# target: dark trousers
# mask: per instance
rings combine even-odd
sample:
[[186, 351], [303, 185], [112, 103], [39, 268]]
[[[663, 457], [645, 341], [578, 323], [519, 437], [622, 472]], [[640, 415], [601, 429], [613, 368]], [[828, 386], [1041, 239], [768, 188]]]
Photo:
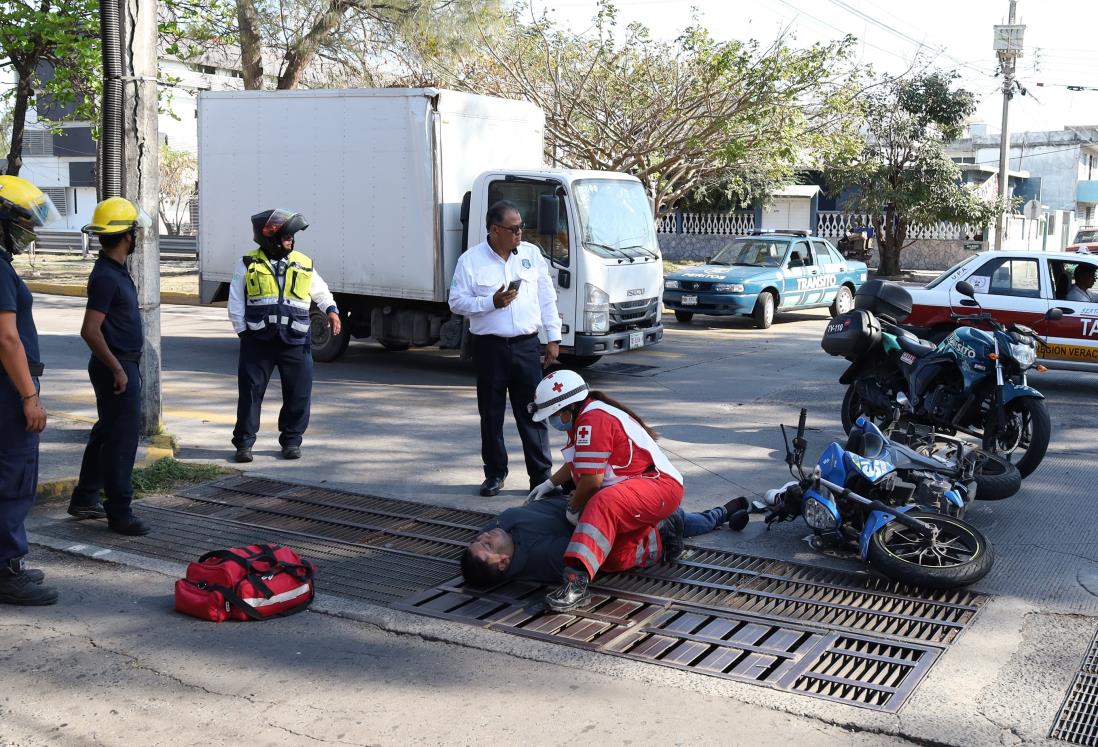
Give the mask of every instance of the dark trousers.
[[535, 390], [544, 375], [540, 359], [541, 345], [536, 335], [516, 341], [488, 335], [476, 336], [474, 354], [477, 372], [477, 390], [480, 419], [484, 473], [487, 478], [504, 478], [508, 472], [508, 458], [503, 433], [504, 415], [508, 396], [522, 443], [528, 476], [535, 485], [550, 477], [552, 464], [546, 423], [535, 423], [526, 406], [533, 401]]
[[21, 397], [10, 380], [0, 373], [0, 564], [25, 556], [28, 550], [24, 522], [32, 507], [37, 490], [39, 447], [39, 434], [27, 433]]
[[89, 364], [88, 372], [96, 397], [98, 419], [92, 429], [83, 457], [78, 484], [72, 495], [72, 502], [86, 505], [97, 503], [100, 490], [105, 493], [104, 507], [110, 519], [124, 521], [132, 516], [131, 505], [133, 496], [132, 475], [139, 438], [141, 383], [139, 365], [136, 361], [120, 361], [128, 379], [126, 390], [118, 395], [114, 391], [114, 376], [108, 367], [93, 356]]
[[303, 434], [309, 424], [313, 365], [310, 344], [289, 345], [279, 339], [269, 340], [258, 340], [245, 333], [241, 340], [238, 368], [238, 399], [237, 418], [232, 441], [235, 448], [252, 447], [259, 429], [262, 402], [273, 371], [277, 367], [281, 382], [283, 401], [278, 420], [279, 440], [282, 447], [300, 446]]

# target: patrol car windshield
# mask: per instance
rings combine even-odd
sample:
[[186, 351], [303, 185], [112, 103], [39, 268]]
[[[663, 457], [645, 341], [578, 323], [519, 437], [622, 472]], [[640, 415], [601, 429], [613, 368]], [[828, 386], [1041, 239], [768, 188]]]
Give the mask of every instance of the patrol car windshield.
[[709, 264], [736, 266], [769, 267], [779, 267], [785, 254], [788, 241], [760, 238], [746, 238], [735, 240], [720, 251], [711, 259]]
[[584, 247], [600, 256], [610, 258], [655, 258], [659, 256], [652, 209], [642, 185], [634, 180], [588, 179], [575, 182], [573, 189], [574, 201], [577, 209]]

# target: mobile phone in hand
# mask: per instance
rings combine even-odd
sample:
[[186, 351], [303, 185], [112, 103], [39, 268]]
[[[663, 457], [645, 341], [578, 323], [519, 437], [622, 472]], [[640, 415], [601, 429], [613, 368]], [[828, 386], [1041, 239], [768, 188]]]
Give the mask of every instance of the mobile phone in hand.
[[522, 278], [516, 278], [509, 283], [507, 287], [507, 291], [512, 292], [517, 292], [522, 284]]

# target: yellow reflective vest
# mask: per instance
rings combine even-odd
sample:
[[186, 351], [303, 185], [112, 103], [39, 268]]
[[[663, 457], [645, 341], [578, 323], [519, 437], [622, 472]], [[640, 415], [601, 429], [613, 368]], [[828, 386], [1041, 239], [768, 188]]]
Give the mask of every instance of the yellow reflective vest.
[[301, 252], [293, 251], [286, 257], [285, 280], [280, 288], [272, 262], [260, 248], [242, 256], [245, 267], [245, 292], [246, 296], [245, 321], [250, 335], [260, 339], [273, 339], [277, 337], [289, 344], [310, 344], [310, 320], [311, 288], [313, 271], [311, 259]]

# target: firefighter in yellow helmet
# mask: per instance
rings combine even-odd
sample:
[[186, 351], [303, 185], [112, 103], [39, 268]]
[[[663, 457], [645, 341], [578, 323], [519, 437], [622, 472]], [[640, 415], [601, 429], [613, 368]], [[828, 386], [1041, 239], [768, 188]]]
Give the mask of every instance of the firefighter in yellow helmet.
[[283, 209], [262, 211], [251, 217], [254, 241], [259, 247], [243, 255], [235, 270], [229, 289], [228, 315], [241, 341], [238, 365], [238, 410], [232, 441], [237, 462], [245, 463], [253, 461], [252, 450], [259, 427], [262, 401], [273, 370], [278, 367], [284, 401], [278, 418], [279, 440], [283, 459], [300, 459], [302, 436], [309, 423], [313, 362], [312, 358], [310, 304], [314, 303], [325, 314], [333, 335], [340, 335], [341, 319], [334, 298], [308, 256], [295, 249], [295, 235], [309, 226], [301, 213]]
[[[86, 308], [80, 334], [92, 352], [87, 370], [96, 396], [98, 419], [91, 431], [82, 461], [79, 481], [71, 497], [68, 513], [80, 519], [107, 519], [109, 530], [126, 535], [146, 535], [150, 528], [134, 515], [131, 508], [133, 495], [132, 474], [139, 438], [141, 381], [139, 367], [144, 341], [136, 288], [126, 266], [126, 259], [136, 248], [137, 232], [151, 227], [152, 220], [139, 206], [122, 197], [112, 197], [97, 204], [91, 222], [81, 230], [97, 237], [102, 248], [88, 279]], [[98, 498], [102, 490], [107, 500], [101, 504]]]
[[23, 605], [42, 605], [55, 603], [58, 595], [55, 589], [42, 585], [44, 574], [39, 570], [25, 568], [23, 560], [28, 551], [24, 521], [32, 506], [37, 487], [40, 434], [46, 426], [46, 413], [39, 399], [39, 377], [43, 372], [36, 329], [32, 316], [32, 295], [13, 267], [12, 258], [23, 251], [35, 239], [35, 230], [59, 217], [50, 199], [31, 183], [17, 176], [0, 176], [0, 603]]

